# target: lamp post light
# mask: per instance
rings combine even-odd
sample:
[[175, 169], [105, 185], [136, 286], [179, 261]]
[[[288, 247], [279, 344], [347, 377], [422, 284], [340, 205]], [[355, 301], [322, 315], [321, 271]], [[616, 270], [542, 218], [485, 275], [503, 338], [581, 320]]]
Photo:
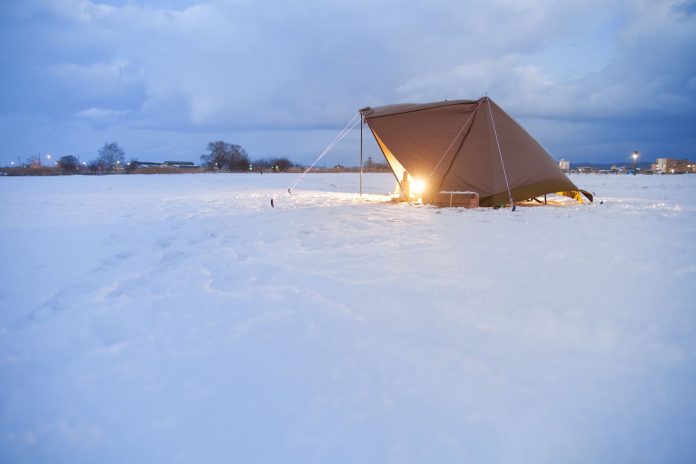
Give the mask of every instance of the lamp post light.
[[636, 150], [634, 150], [631, 156], [633, 161], [633, 165], [634, 175], [636, 171], [637, 160], [639, 156], [639, 152]]

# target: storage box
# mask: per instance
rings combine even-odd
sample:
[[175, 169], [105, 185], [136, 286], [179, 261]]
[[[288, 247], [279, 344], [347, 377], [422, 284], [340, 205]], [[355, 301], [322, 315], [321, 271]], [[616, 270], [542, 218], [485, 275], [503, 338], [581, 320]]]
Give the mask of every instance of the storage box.
[[479, 196], [477, 192], [463, 191], [465, 192], [457, 191], [440, 191], [432, 196], [427, 202], [440, 207], [452, 207], [475, 208], [479, 207]]

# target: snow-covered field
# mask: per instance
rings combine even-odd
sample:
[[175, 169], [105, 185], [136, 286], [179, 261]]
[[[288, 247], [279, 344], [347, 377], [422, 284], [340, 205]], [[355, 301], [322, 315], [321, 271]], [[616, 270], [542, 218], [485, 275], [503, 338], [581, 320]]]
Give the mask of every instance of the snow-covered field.
[[[204, 175], [0, 178], [0, 460], [4, 463], [585, 463], [696, 463], [696, 176], [577, 176], [573, 181], [598, 195], [594, 205], [465, 210], [387, 203], [379, 196], [356, 197], [358, 178], [352, 174], [310, 175], [292, 198], [285, 191], [295, 175]], [[384, 194], [394, 188], [392, 175], [366, 175], [367, 190]]]

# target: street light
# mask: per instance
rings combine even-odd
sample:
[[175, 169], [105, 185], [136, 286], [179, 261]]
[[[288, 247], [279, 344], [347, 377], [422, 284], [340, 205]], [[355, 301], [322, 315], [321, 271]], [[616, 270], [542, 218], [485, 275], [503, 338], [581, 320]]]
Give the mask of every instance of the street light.
[[637, 160], [639, 156], [639, 152], [636, 150], [634, 150], [631, 155], [633, 162], [633, 168], [635, 174]]

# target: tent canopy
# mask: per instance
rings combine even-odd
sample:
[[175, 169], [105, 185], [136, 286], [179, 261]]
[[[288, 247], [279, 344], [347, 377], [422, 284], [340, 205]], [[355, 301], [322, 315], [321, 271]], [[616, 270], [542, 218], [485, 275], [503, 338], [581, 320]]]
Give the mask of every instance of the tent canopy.
[[581, 192], [592, 202], [592, 195], [576, 187], [561, 170], [547, 151], [513, 119], [487, 96], [477, 100], [459, 100], [420, 104], [400, 104], [361, 109], [360, 112], [375, 138], [397, 179], [401, 180], [405, 171], [410, 178], [423, 180], [430, 195], [442, 191], [472, 191], [479, 194], [481, 206], [495, 206], [515, 201], [521, 201], [549, 193], [557, 193], [578, 199]]

